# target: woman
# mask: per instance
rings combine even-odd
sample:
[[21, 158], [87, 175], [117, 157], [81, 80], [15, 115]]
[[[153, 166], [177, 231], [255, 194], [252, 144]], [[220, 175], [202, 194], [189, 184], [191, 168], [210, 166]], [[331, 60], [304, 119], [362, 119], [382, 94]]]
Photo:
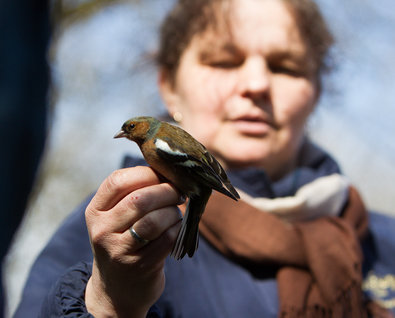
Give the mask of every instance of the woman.
[[[207, 206], [201, 225], [202, 239], [195, 257], [177, 262], [167, 257], [171, 251], [180, 226], [180, 215], [177, 207], [184, 200], [172, 185], [165, 182], [150, 168], [141, 166], [141, 160], [129, 157], [124, 165], [132, 167], [115, 171], [102, 183], [94, 197], [88, 200], [60, 229], [41, 256], [56, 259], [58, 268], [53, 261], [38, 262], [32, 270], [32, 276], [47, 265], [49, 277], [41, 285], [43, 289], [69, 265], [91, 259], [89, 239], [94, 257], [93, 264], [80, 264], [67, 271], [52, 288], [43, 305], [42, 316], [93, 315], [97, 317], [144, 317], [157, 314], [166, 317], [368, 317], [368, 308], [380, 309], [371, 303], [367, 306], [362, 293], [361, 252], [358, 240], [363, 238], [367, 231], [366, 211], [358, 194], [339, 174], [339, 167], [326, 153], [311, 144], [305, 136], [305, 125], [317, 102], [321, 89], [321, 76], [326, 67], [326, 54], [333, 40], [314, 3], [309, 0], [225, 0], [202, 1], [180, 0], [163, 24], [158, 58], [160, 69], [159, 82], [160, 90], [170, 115], [186, 130], [207, 147], [228, 171], [231, 181], [242, 193], [242, 199], [238, 204], [214, 192]], [[69, 251], [77, 254], [60, 261], [54, 257], [61, 244], [64, 255]], [[89, 240], [81, 222], [84, 209]], [[136, 240], [130, 233], [131, 226], [143, 240]], [[27, 288], [40, 285], [31, 278]], [[22, 305], [19, 313], [30, 306]]]

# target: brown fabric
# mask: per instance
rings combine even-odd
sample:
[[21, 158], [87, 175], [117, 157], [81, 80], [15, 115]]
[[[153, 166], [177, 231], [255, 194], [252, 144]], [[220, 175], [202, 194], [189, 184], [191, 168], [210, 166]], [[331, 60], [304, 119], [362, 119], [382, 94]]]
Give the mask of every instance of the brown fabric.
[[351, 318], [368, 317], [361, 290], [362, 278], [361, 270], [362, 256], [358, 240], [367, 233], [368, 223], [367, 212], [357, 191], [351, 187], [349, 201], [341, 217], [324, 217], [313, 221], [289, 224], [279, 219], [275, 216], [257, 209], [242, 201], [236, 202], [214, 191], [209, 201], [202, 219], [200, 229], [207, 240], [223, 254], [244, 264], [257, 265], [273, 265], [278, 268], [276, 276], [279, 291], [280, 307], [279, 317], [344, 317]]

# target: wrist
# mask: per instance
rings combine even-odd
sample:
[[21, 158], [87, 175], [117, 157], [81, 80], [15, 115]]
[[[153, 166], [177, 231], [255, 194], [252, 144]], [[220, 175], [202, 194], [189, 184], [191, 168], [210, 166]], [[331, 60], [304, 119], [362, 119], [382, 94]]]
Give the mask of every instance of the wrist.
[[88, 282], [86, 287], [85, 298], [85, 302], [87, 310], [91, 314], [96, 318], [106, 318], [115, 317], [120, 318], [127, 317], [146, 318], [149, 308], [145, 308], [141, 306], [136, 307], [132, 305], [130, 300], [127, 305], [116, 305], [109, 295], [105, 291], [102, 282], [98, 282], [93, 275], [92, 275]]

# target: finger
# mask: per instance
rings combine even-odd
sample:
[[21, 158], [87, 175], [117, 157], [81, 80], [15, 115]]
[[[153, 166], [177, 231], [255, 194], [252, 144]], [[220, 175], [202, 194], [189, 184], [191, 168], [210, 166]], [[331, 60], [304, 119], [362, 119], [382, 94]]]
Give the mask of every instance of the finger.
[[112, 208], [127, 194], [138, 189], [151, 185], [160, 183], [159, 177], [152, 168], [139, 166], [138, 167], [126, 168], [114, 171], [111, 175], [106, 178], [100, 186], [97, 192], [91, 201], [90, 206], [91, 210], [106, 211]]
[[135, 223], [134, 223], [132, 227], [137, 234], [144, 240], [152, 241], [156, 239], [160, 236], [171, 227], [175, 224], [180, 222], [182, 218], [178, 208], [174, 207], [167, 207], [165, 208], [159, 209], [149, 213]]
[[152, 241], [148, 244], [142, 247], [129, 256], [131, 263], [139, 263], [139, 268], [149, 269], [153, 271], [156, 271], [161, 269], [166, 258], [172, 250], [179, 232], [181, 225], [180, 221], [169, 228], [165, 231], [156, 239]]
[[126, 196], [112, 209], [109, 211], [111, 215], [105, 215], [112, 219], [108, 221], [114, 226], [110, 230], [114, 232], [123, 232], [128, 229], [137, 221], [148, 213], [155, 210], [170, 206], [175, 206], [182, 203], [182, 198], [174, 187], [168, 183], [164, 183], [160, 184], [154, 185], [139, 189]]
[[[158, 246], [157, 240], [163, 240], [165, 241], [158, 245], [165, 249], [170, 253], [171, 249], [169, 250], [168, 245], [174, 246], [176, 233], [174, 236], [173, 230], [169, 232], [169, 230], [175, 227], [179, 230], [181, 225], [179, 211], [175, 208], [166, 208], [162, 211], [154, 212], [159, 214], [152, 218], [163, 224], [154, 226], [148, 225], [151, 229], [155, 228], [154, 232], [158, 234], [146, 234], [142, 231], [143, 234], [138, 233], [139, 229], [135, 232], [144, 239], [144, 235], [154, 238], [147, 243], [149, 244], [142, 244], [133, 237], [128, 229], [123, 233], [119, 233], [112, 235], [108, 235], [108, 232], [100, 228], [94, 227], [91, 236], [91, 242], [94, 249], [94, 253], [95, 259], [101, 262], [131, 264], [135, 264], [141, 259], [142, 255], [140, 254], [141, 250], [146, 248], [151, 245]], [[155, 255], [159, 251], [154, 251]]]

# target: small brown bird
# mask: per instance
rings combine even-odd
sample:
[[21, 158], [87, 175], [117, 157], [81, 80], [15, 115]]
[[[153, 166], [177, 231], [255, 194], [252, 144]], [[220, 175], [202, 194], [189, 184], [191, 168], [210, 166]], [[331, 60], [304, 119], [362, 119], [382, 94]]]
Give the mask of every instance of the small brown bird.
[[113, 138], [125, 137], [137, 143], [147, 163], [155, 170], [177, 187], [180, 192], [189, 198], [179, 234], [171, 254], [176, 259], [181, 259], [187, 254], [192, 257], [198, 246], [198, 225], [213, 188], [237, 201], [239, 195], [230, 182], [224, 170], [216, 159], [209, 153], [205, 147], [184, 130], [165, 122], [160, 121], [152, 117], [135, 117], [125, 122], [120, 130]]

